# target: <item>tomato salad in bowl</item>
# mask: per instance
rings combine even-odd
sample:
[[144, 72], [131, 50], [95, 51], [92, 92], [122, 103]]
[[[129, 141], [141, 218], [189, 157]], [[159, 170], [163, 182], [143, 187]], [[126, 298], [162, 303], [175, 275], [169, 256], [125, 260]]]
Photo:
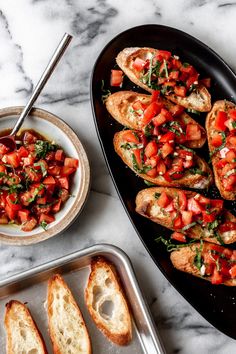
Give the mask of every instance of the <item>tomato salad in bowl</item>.
[[[5, 145], [0, 145], [0, 242], [11, 244], [24, 245], [39, 242], [59, 234], [71, 225], [82, 209], [85, 203], [88, 194], [90, 182], [90, 169], [86, 153], [78, 137], [66, 123], [56, 116], [42, 109], [32, 109], [29, 119], [24, 122], [24, 126], [15, 139], [17, 144], [16, 150], [10, 151]], [[14, 122], [22, 110], [22, 106], [0, 109], [0, 135], [6, 135], [9, 131], [9, 126], [14, 126]]]

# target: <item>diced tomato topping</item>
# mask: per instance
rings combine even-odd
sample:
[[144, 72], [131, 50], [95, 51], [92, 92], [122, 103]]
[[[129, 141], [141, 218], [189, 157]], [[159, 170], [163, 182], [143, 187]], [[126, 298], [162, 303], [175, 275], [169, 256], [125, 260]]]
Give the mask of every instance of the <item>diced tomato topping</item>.
[[172, 212], [176, 209], [175, 208], [173, 200], [165, 207], [165, 211], [168, 212]]
[[10, 152], [12, 153], [8, 153], [8, 154], [4, 156], [7, 156], [7, 160], [8, 164], [12, 165], [15, 168], [19, 167], [20, 163], [20, 160], [16, 152]]
[[37, 182], [41, 181], [42, 177], [42, 173], [38, 171], [34, 171], [36, 170], [30, 167], [26, 167], [25, 170], [26, 173], [31, 182]]
[[61, 205], [62, 201], [60, 198], [52, 207], [52, 212], [55, 213], [59, 212], [61, 208]]
[[16, 217], [17, 210], [14, 210], [8, 203], [5, 208], [6, 213], [10, 220], [14, 220]]
[[166, 192], [162, 192], [157, 201], [157, 203], [161, 208], [165, 208], [170, 202], [171, 199], [168, 196]]
[[79, 165], [79, 160], [74, 158], [66, 157], [64, 161], [64, 166], [71, 167], [77, 169]]
[[30, 131], [26, 131], [24, 134], [23, 138], [23, 142], [26, 144], [36, 143], [35, 142], [37, 141], [37, 137], [32, 133]]
[[29, 216], [30, 212], [28, 209], [21, 209], [23, 210], [19, 210], [18, 213], [18, 217], [21, 223], [23, 223], [29, 220]]
[[230, 118], [234, 121], [236, 120], [236, 109], [232, 109], [228, 111], [228, 114]]
[[157, 127], [163, 124], [167, 121], [167, 119], [165, 115], [161, 113], [160, 113], [152, 119], [153, 124]]
[[224, 189], [227, 191], [233, 191], [234, 189], [235, 184], [236, 186], [236, 175], [234, 174], [235, 175], [231, 175], [226, 178], [223, 178], [222, 182], [223, 184]]
[[210, 199], [205, 197], [206, 196], [200, 195], [199, 196], [197, 199], [200, 204], [205, 205], [210, 205], [211, 201]]
[[169, 60], [171, 56], [171, 52], [164, 50], [158, 50], [157, 55], [160, 56], [167, 61]]
[[177, 96], [184, 97], [186, 96], [187, 91], [186, 87], [182, 86], [175, 86], [174, 89], [174, 91]]
[[173, 221], [173, 225], [174, 229], [181, 229], [183, 225], [182, 220], [182, 219], [181, 215], [178, 215]]
[[223, 143], [222, 135], [220, 134], [216, 134], [212, 137], [211, 142], [211, 143], [214, 147], [218, 147], [222, 145]]
[[189, 211], [192, 211], [194, 215], [196, 215], [201, 214], [203, 209], [202, 208], [200, 204], [193, 198], [189, 198], [191, 199], [188, 199], [187, 207]]
[[47, 185], [54, 184], [52, 185], [56, 184], [56, 181], [53, 176], [47, 176], [45, 179], [44, 177], [43, 184]]
[[64, 161], [65, 157], [64, 151], [62, 149], [58, 149], [55, 153], [55, 160], [58, 161]]
[[181, 210], [185, 210], [187, 206], [187, 199], [186, 195], [183, 191], [179, 190], [177, 190], [178, 200], [179, 209]]
[[146, 145], [145, 150], [145, 155], [149, 158], [157, 154], [158, 150], [158, 147], [156, 142], [155, 141], [151, 141]]
[[19, 158], [26, 157], [29, 155], [29, 151], [23, 146], [22, 146], [18, 149], [17, 153], [19, 157]]
[[208, 223], [213, 222], [216, 218], [216, 214], [214, 212], [210, 213], [206, 212], [207, 211], [202, 211], [203, 221], [204, 223]]
[[184, 112], [184, 107], [179, 105], [175, 105], [171, 106], [169, 110], [170, 110], [170, 111], [173, 116], [173, 117], [177, 117], [178, 116]]
[[222, 283], [223, 281], [223, 277], [217, 269], [216, 267], [213, 272], [213, 274], [211, 278], [211, 280], [212, 284], [213, 284], [217, 285]]
[[9, 151], [9, 147], [8, 149], [4, 144], [0, 143], [0, 153], [1, 155], [5, 154]]
[[236, 223], [234, 222], [232, 222], [228, 221], [224, 223], [219, 226], [219, 231], [223, 233], [224, 232], [226, 232], [236, 230]]
[[171, 144], [167, 142], [167, 143], [164, 144], [161, 149], [161, 153], [164, 160], [168, 155], [172, 153], [174, 149], [172, 145]]
[[156, 115], [162, 111], [162, 108], [163, 104], [158, 102], [154, 101], [144, 110], [144, 115], [142, 121], [143, 124], [145, 125], [149, 123]]
[[142, 162], [141, 149], [134, 149], [133, 152], [135, 159], [139, 168], [141, 169], [142, 165]]
[[113, 86], [117, 87], [117, 86], [121, 87], [123, 82], [123, 72], [120, 70], [111, 70], [111, 74], [110, 85]]
[[16, 211], [21, 209], [21, 205], [20, 205], [17, 193], [10, 193], [12, 194], [8, 194], [6, 198], [6, 201], [9, 206], [12, 210]]
[[39, 224], [43, 222], [44, 221], [47, 223], [51, 223], [55, 221], [55, 217], [52, 215], [50, 215], [42, 213], [40, 216], [39, 220]]
[[188, 225], [192, 223], [193, 212], [191, 211], [187, 211], [183, 210], [182, 212], [181, 210], [182, 218], [182, 219], [184, 226]]
[[226, 154], [226, 158], [227, 162], [231, 163], [236, 162], [236, 152], [233, 150], [229, 150]]
[[160, 91], [158, 90], [153, 90], [152, 93], [151, 98], [151, 102], [153, 102], [157, 101], [160, 95]]
[[164, 175], [166, 172], [166, 166], [164, 162], [163, 161], [159, 161], [156, 167], [157, 169], [157, 173], [160, 175]]
[[59, 176], [61, 171], [61, 167], [56, 165], [54, 166], [50, 166], [48, 169], [48, 174], [54, 176]]
[[175, 134], [173, 132], [169, 132], [165, 134], [160, 137], [159, 141], [160, 143], [164, 143], [174, 141], [175, 137]]
[[226, 129], [225, 122], [226, 122], [228, 118], [227, 117], [227, 113], [223, 111], [218, 111], [216, 116], [215, 123], [215, 129], [221, 131], [225, 131]]
[[147, 62], [142, 59], [138, 57], [136, 57], [135, 60], [134, 60], [132, 65], [134, 69], [140, 72], [143, 70], [146, 64], [146, 63]]
[[231, 278], [236, 278], [236, 264], [232, 266], [229, 271]]
[[128, 130], [123, 133], [123, 138], [125, 141], [137, 144], [140, 142], [139, 139], [139, 137], [131, 131]]
[[36, 225], [37, 225], [37, 221], [34, 217], [30, 217], [30, 219], [21, 227], [22, 231], [28, 232], [33, 230]]
[[189, 140], [197, 140], [201, 139], [201, 130], [197, 124], [187, 124], [186, 131], [186, 139]]
[[186, 236], [182, 233], [178, 232], [174, 232], [173, 234], [172, 232], [171, 238], [177, 241], [185, 243], [186, 241]]
[[67, 177], [60, 177], [58, 180], [60, 184], [61, 187], [67, 189], [68, 191], [69, 187], [69, 181]]
[[220, 210], [221, 211], [223, 209], [224, 201], [219, 199], [212, 199], [211, 201], [211, 205], [212, 207]]
[[230, 144], [234, 147], [236, 147], [236, 136], [229, 136], [228, 140], [229, 144]]

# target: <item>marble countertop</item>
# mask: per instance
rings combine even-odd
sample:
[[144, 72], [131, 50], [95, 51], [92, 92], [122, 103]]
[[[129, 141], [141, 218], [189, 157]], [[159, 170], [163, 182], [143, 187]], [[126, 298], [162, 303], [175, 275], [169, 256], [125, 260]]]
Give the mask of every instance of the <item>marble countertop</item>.
[[34, 0], [8, 1], [0, 0], [0, 36], [1, 40], [0, 61], [0, 97], [1, 107], [25, 104], [33, 88], [46, 65], [51, 54], [65, 31], [71, 33], [74, 38], [64, 58], [38, 100], [37, 106], [50, 111], [68, 122], [78, 134], [86, 149], [91, 164], [92, 176], [92, 185], [88, 201], [78, 220], [62, 235], [37, 245], [25, 247], [0, 246], [0, 279], [30, 268], [71, 252], [101, 242], [114, 244], [123, 249], [130, 257], [165, 346], [168, 353], [185, 354], [211, 353], [219, 354], [236, 352], [236, 342], [215, 329], [196, 312], [168, 282], [154, 264], [134, 230], [119, 200], [106, 167], [94, 126], [89, 95], [89, 82], [93, 64], [104, 45], [120, 32], [133, 26], [150, 23], [168, 25], [185, 31], [201, 40], [222, 56], [231, 67], [236, 71], [235, 55], [236, 51], [235, 31], [236, 1], [210, 0], [178, 0], [174, 1], [146, 0], [116, 0]]

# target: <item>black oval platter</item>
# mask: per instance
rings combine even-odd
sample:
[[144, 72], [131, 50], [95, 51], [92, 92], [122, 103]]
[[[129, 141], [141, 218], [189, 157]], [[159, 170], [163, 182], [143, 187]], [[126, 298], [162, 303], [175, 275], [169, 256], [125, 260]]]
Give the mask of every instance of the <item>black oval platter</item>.
[[[96, 129], [110, 173], [124, 207], [139, 236], [157, 265], [168, 280], [200, 314], [214, 326], [227, 335], [236, 339], [236, 323], [235, 319], [236, 307], [236, 287], [229, 287], [222, 285], [215, 286], [206, 281], [181, 272], [174, 269], [170, 261], [169, 256], [164, 245], [155, 241], [158, 236], [168, 237], [171, 232], [165, 228], [158, 225], [135, 213], [135, 198], [138, 191], [147, 187], [142, 179], [136, 176], [122, 161], [116, 154], [113, 148], [113, 137], [115, 132], [124, 129], [107, 112], [101, 98], [102, 94], [101, 85], [104, 79], [104, 87], [109, 89], [113, 92], [120, 90], [109, 87], [111, 69], [118, 68], [115, 61], [117, 54], [126, 47], [150, 47], [169, 50], [174, 54], [180, 56], [182, 61], [186, 61], [194, 65], [202, 77], [211, 77], [212, 81], [211, 93], [213, 102], [219, 99], [235, 100], [236, 76], [230, 68], [219, 56], [203, 43], [186, 33], [170, 27], [158, 25], [142, 25], [123, 32], [114, 38], [103, 50], [95, 63], [91, 83], [91, 99]], [[121, 90], [145, 91], [135, 86], [126, 76]], [[226, 208], [236, 213], [236, 202], [225, 202]], [[214, 186], [210, 191], [206, 191], [205, 194], [219, 198], [218, 192]], [[206, 115], [201, 113], [201, 116], [191, 115], [203, 125]], [[209, 156], [207, 145], [197, 153], [205, 157]]]

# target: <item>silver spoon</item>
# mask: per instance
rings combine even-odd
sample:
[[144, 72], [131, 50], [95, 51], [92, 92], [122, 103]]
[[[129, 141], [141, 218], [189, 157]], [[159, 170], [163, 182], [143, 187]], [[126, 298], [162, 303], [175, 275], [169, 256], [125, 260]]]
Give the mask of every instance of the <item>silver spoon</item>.
[[16, 149], [16, 145], [15, 138], [16, 135], [23, 123], [25, 118], [27, 117], [30, 112], [32, 108], [34, 103], [50, 77], [56, 66], [60, 60], [69, 44], [72, 38], [71, 34], [65, 33], [54, 53], [45, 70], [42, 75], [33, 92], [27, 104], [23, 110], [17, 121], [10, 134], [6, 136], [0, 137], [0, 144], [2, 144], [9, 148], [11, 152]]

